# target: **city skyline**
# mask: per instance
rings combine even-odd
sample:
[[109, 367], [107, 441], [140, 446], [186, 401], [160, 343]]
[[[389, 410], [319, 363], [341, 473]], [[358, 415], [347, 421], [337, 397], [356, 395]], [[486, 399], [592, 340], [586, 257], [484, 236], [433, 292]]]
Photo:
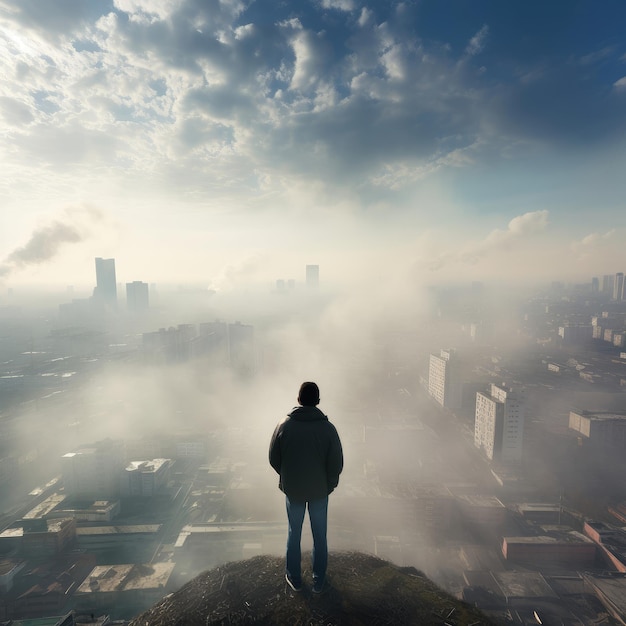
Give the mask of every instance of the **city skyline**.
[[314, 259], [342, 282], [364, 281], [388, 264], [398, 269], [397, 281], [429, 284], [457, 279], [568, 280], [623, 271], [624, 183], [620, 172], [626, 90], [626, 48], [620, 28], [626, 7], [612, 0], [599, 9], [593, 2], [508, 5], [427, 1], [416, 4], [329, 0], [301, 7], [225, 2], [211, 9], [198, 2], [119, 0], [89, 4], [0, 3], [0, 124], [4, 139], [0, 155], [6, 182], [0, 189], [0, 285], [11, 286], [60, 283], [73, 270], [72, 284], [88, 284], [92, 257], [114, 257], [133, 275], [150, 282], [204, 282], [210, 289], [227, 290], [249, 282], [273, 282], [286, 266], [299, 267]]

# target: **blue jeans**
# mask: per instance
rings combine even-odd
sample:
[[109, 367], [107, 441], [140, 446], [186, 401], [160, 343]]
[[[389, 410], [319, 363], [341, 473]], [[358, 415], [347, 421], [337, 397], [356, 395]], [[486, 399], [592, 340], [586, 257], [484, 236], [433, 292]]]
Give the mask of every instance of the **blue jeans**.
[[291, 580], [297, 585], [301, 584], [301, 541], [302, 527], [306, 508], [308, 503], [309, 516], [313, 540], [312, 560], [313, 582], [323, 582], [326, 573], [328, 556], [327, 541], [327, 519], [328, 495], [324, 498], [307, 502], [296, 502], [286, 497], [286, 505], [288, 521], [288, 534], [286, 554], [286, 572]]

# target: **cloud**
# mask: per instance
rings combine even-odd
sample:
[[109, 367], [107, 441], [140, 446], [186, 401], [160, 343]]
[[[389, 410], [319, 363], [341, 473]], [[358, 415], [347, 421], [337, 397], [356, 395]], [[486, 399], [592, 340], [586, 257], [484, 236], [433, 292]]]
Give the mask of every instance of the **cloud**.
[[355, 5], [353, 0], [322, 0], [321, 4], [323, 8], [328, 9], [334, 9], [347, 12], [355, 10]]
[[[409, 2], [372, 3], [366, 8], [351, 0], [321, 0], [304, 8], [285, 3], [202, 0], [118, 0], [100, 3], [62, 0], [51, 7], [35, 0], [13, 3], [0, 1], [0, 62], [5, 69], [0, 90], [0, 113], [12, 124], [0, 147], [0, 156], [31, 178], [35, 166], [84, 182], [85, 189], [96, 188], [104, 167], [111, 178], [138, 189], [158, 187], [176, 195], [212, 200], [217, 193], [257, 194], [265, 181], [306, 182], [339, 192], [349, 186], [363, 205], [370, 205], [372, 194], [385, 194], [390, 204], [426, 178], [438, 178], [453, 170], [477, 168], [488, 158], [527, 156], [528, 146], [586, 147], [588, 143], [619, 142], [626, 119], [618, 93], [623, 79], [605, 84], [580, 69], [594, 64], [567, 48], [555, 59], [535, 51], [531, 63], [517, 48], [523, 44], [505, 28], [510, 19], [497, 21], [493, 14], [469, 11], [471, 18], [464, 27], [428, 30], [428, 17]], [[602, 63], [614, 63], [615, 52], [604, 50]]]
[[19, 270], [29, 266], [42, 264], [54, 258], [65, 245], [80, 242], [89, 237], [89, 226], [102, 220], [102, 214], [95, 208], [67, 208], [59, 218], [51, 220], [50, 222], [35, 229], [26, 243], [10, 252], [0, 264], [0, 277], [7, 276]]
[[485, 46], [485, 42], [489, 32], [489, 28], [487, 25], [483, 25], [479, 31], [471, 38], [466, 48], [466, 53], [471, 56], [474, 56], [482, 52]]
[[0, 97], [0, 113], [8, 125], [15, 126], [22, 126], [31, 123], [34, 119], [34, 117], [27, 105], [13, 98], [7, 97]]
[[265, 257], [261, 252], [254, 252], [241, 260], [223, 267], [217, 275], [211, 282], [208, 287], [209, 290], [219, 291], [226, 291], [237, 285], [244, 284], [250, 280], [255, 279], [260, 266], [263, 262]]
[[433, 259], [427, 261], [428, 268], [432, 271], [438, 271], [456, 265], [473, 265], [497, 252], [505, 251], [508, 255], [519, 245], [527, 240], [531, 240], [536, 235], [547, 229], [549, 212], [544, 209], [523, 214], [510, 220], [506, 229], [494, 229], [481, 240], [459, 248], [458, 251], [444, 253], [437, 256]]
[[572, 242], [571, 247], [572, 251], [576, 254], [579, 260], [584, 260], [603, 255], [606, 251], [606, 246], [616, 242], [617, 236], [615, 228], [603, 233], [591, 233], [579, 240]]
[[510, 221], [506, 230], [501, 230], [497, 229], [488, 234], [481, 246], [486, 249], [507, 244], [517, 239], [543, 231], [548, 225], [548, 210], [538, 210], [540, 211], [529, 212], [514, 218]]
[[618, 91], [623, 92], [621, 91], [626, 91], [626, 76], [624, 76], [613, 83], [613, 87]]

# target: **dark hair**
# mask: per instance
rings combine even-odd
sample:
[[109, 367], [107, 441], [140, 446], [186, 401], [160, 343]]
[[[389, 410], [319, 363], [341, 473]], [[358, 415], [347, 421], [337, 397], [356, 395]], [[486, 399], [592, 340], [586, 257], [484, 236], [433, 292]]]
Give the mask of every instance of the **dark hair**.
[[298, 401], [301, 405], [306, 406], [316, 406], [320, 400], [319, 389], [316, 383], [312, 382], [304, 382], [301, 386], [299, 392]]

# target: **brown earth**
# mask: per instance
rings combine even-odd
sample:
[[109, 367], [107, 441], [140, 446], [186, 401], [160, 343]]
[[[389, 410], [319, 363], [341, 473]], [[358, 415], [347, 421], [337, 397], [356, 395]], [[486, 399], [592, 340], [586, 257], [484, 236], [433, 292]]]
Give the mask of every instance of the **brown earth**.
[[[493, 623], [479, 611], [447, 594], [414, 568], [401, 568], [371, 555], [351, 552], [330, 554], [328, 572], [329, 589], [319, 596], [311, 593], [311, 569], [303, 568], [304, 587], [300, 593], [293, 592], [284, 580], [284, 559], [272, 556], [260, 556], [244, 561], [229, 563], [201, 574], [130, 622], [130, 626], [185, 626], [240, 625], [344, 626], [404, 625], [435, 626], [487, 626]], [[310, 556], [305, 554], [303, 561], [309, 562]]]

